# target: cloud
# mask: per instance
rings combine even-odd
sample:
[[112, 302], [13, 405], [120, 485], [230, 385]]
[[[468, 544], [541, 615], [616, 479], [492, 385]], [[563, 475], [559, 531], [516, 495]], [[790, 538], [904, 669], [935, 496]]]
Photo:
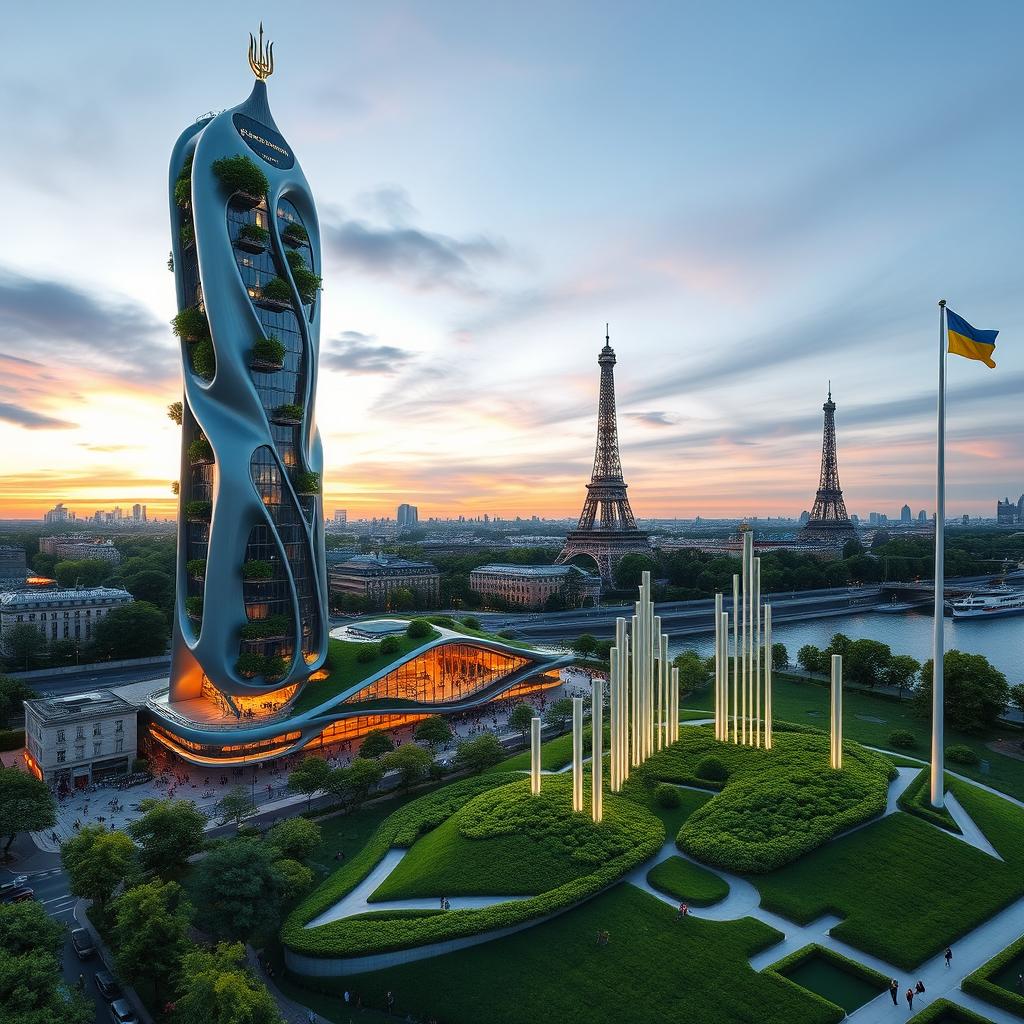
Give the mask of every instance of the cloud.
[[169, 329], [146, 309], [134, 301], [112, 295], [107, 288], [86, 291], [64, 282], [30, 277], [0, 268], [0, 337], [8, 344], [27, 347], [37, 356], [85, 363], [93, 368], [99, 363], [111, 367], [141, 371], [151, 378], [171, 375], [176, 367], [176, 354], [169, 342]]
[[10, 403], [0, 403], [0, 419], [31, 430], [60, 429], [75, 429], [78, 424], [48, 416], [32, 411]]
[[393, 345], [376, 344], [376, 337], [356, 331], [346, 331], [328, 343], [329, 349], [321, 357], [321, 364], [329, 369], [360, 375], [393, 374], [414, 358], [413, 353]]
[[326, 248], [342, 266], [376, 276], [391, 278], [419, 290], [446, 288], [474, 296], [485, 294], [478, 278], [486, 266], [504, 261], [508, 256], [508, 249], [504, 242], [482, 235], [462, 239], [412, 226], [409, 221], [416, 212], [406, 193], [400, 188], [389, 186], [359, 198], [361, 205], [370, 207], [383, 223], [347, 217], [338, 209], [323, 218], [322, 233]]
[[674, 425], [677, 421], [677, 417], [673, 414], [659, 410], [653, 410], [651, 411], [627, 412], [624, 415], [639, 422], [654, 426], [669, 426]]

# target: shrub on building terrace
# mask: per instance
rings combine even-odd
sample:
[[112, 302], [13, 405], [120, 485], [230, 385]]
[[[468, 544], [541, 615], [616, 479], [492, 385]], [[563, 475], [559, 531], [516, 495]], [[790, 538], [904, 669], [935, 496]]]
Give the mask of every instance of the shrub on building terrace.
[[317, 494], [320, 492], [321, 482], [319, 473], [310, 471], [301, 471], [294, 474], [293, 479], [293, 486], [298, 494]]
[[286, 351], [285, 347], [275, 335], [267, 338], [259, 338], [253, 343], [252, 354], [253, 360], [275, 364], [282, 364]]
[[303, 406], [289, 403], [278, 406], [273, 410], [272, 418], [279, 420], [301, 421], [303, 417]]
[[193, 224], [189, 222], [182, 225], [179, 231], [179, 237], [182, 248], [186, 248], [194, 243], [195, 239], [195, 233]]
[[238, 238], [243, 239], [262, 244], [267, 244], [270, 237], [269, 231], [265, 228], [258, 224], [252, 223], [245, 223], [239, 229], [238, 234]]
[[263, 655], [253, 652], [243, 652], [239, 656], [236, 662], [236, 670], [238, 674], [248, 678], [263, 674], [263, 671], [266, 660]]
[[240, 630], [240, 637], [245, 640], [267, 639], [289, 635], [291, 628], [291, 620], [287, 615], [270, 615], [265, 618], [252, 620], [242, 626]]
[[216, 371], [216, 359], [215, 352], [212, 342], [208, 339], [202, 339], [192, 346], [190, 353], [193, 371], [207, 381], [212, 380]]
[[212, 503], [208, 501], [194, 500], [186, 503], [184, 509], [186, 519], [209, 521], [212, 513]]
[[300, 224], [292, 222], [283, 230], [282, 238], [288, 245], [297, 246], [308, 242], [308, 234], [305, 228]]
[[265, 656], [263, 669], [262, 673], [267, 680], [275, 680], [282, 677], [286, 674], [288, 666], [284, 658], [279, 655]]
[[245, 155], [220, 158], [212, 163], [211, 169], [220, 182], [233, 193], [239, 192], [255, 198], [263, 198], [266, 194], [269, 186], [268, 179], [251, 158]]
[[189, 177], [185, 176], [177, 178], [174, 189], [174, 199], [177, 206], [184, 208], [191, 204], [191, 181]]
[[199, 596], [189, 596], [185, 598], [184, 604], [187, 614], [192, 617], [197, 618], [201, 617], [203, 612], [203, 598]]
[[274, 573], [273, 566], [270, 562], [262, 560], [257, 560], [253, 559], [245, 562], [242, 567], [242, 572], [243, 578], [247, 581], [251, 581], [268, 580], [272, 578]]
[[261, 297], [272, 301], [290, 303], [292, 299], [292, 293], [287, 281], [280, 277], [274, 277], [267, 281], [261, 288]]
[[172, 319], [171, 323], [174, 334], [186, 342], [195, 342], [210, 338], [209, 325], [206, 315], [196, 306], [189, 306], [182, 310]]
[[186, 570], [189, 576], [200, 580], [204, 578], [206, 567], [206, 559], [199, 558], [188, 560], [186, 564]]
[[200, 463], [207, 463], [213, 461], [213, 450], [208, 440], [204, 437], [200, 437], [193, 440], [188, 446], [187, 453], [189, 462], [193, 464]]

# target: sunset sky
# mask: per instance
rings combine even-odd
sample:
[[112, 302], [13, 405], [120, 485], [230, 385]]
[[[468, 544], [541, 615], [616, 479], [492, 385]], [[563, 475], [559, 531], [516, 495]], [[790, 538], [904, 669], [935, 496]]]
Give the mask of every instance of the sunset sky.
[[81, 512], [144, 501], [155, 515], [172, 514], [179, 433], [163, 412], [181, 393], [178, 351], [167, 322], [175, 311], [168, 255], [167, 161], [177, 134], [200, 114], [239, 103], [252, 87], [245, 46], [262, 13], [278, 64], [268, 89], [276, 120], [301, 162], [318, 202], [324, 241], [324, 285], [318, 420], [325, 446], [324, 511], [347, 507], [350, 517], [389, 514], [404, 500], [428, 515], [576, 515], [593, 458], [600, 346], [608, 320], [616, 351], [622, 460], [637, 516], [797, 514], [812, 503], [820, 459], [821, 406], [830, 377], [837, 408], [840, 475], [851, 513], [934, 507], [934, 410], [939, 297], [979, 328], [1000, 328], [995, 370], [956, 357], [949, 360], [948, 512], [993, 515], [996, 498], [1024, 491], [1024, 222], [1021, 192], [1024, 7], [1016, 3], [741, 3], [473, 2], [273, 5], [182, 1], [174, 5], [127, 3], [20, 5], [6, 10], [0, 93], [5, 124], [0, 180], [6, 200], [0, 259], [0, 517], [35, 517], [59, 499]]

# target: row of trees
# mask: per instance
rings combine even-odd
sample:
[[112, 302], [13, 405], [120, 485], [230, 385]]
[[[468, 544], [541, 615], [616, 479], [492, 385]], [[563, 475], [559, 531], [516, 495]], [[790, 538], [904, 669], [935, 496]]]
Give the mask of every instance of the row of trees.
[[[896, 688], [901, 698], [903, 689], [910, 689], [916, 710], [924, 717], [931, 716], [933, 662], [930, 658], [923, 665], [910, 656], [893, 653], [888, 645], [871, 639], [854, 640], [841, 633], [833, 636], [825, 650], [807, 644], [798, 651], [797, 662], [807, 672], [825, 676], [830, 670], [831, 655], [843, 656], [844, 682], [870, 688], [880, 685]], [[946, 721], [953, 728], [966, 733], [983, 733], [995, 726], [1010, 703], [1024, 711], [1024, 683], [1010, 687], [1005, 675], [981, 655], [952, 650], [945, 652], [943, 662], [944, 692]]]

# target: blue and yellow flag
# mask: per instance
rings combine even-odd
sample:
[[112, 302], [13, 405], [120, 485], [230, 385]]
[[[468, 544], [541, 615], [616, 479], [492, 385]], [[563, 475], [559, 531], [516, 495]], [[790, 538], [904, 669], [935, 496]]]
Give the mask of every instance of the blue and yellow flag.
[[990, 368], [995, 368], [996, 364], [992, 359], [998, 330], [980, 330], [973, 327], [959, 315], [947, 308], [946, 313], [946, 322], [948, 341], [948, 352], [983, 362]]

